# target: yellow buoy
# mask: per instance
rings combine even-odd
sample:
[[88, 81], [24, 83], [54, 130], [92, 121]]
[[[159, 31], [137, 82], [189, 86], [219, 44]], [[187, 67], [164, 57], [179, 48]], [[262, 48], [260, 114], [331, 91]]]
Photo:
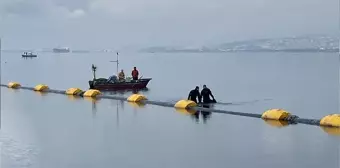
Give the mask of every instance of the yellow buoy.
[[264, 119], [278, 120], [282, 120], [288, 118], [286, 117], [290, 116], [290, 113], [282, 109], [271, 109], [266, 111], [262, 114], [261, 118]]
[[100, 94], [102, 93], [98, 90], [92, 89], [88, 90], [82, 95], [85, 97], [95, 97]]
[[143, 100], [147, 100], [147, 99], [144, 95], [138, 94], [134, 94], [130, 96], [127, 98], [127, 101], [132, 102], [139, 102]]
[[66, 94], [69, 95], [75, 95], [80, 93], [81, 91], [82, 93], [82, 90], [78, 88], [70, 88], [66, 90]]
[[197, 105], [194, 101], [188, 100], [181, 100], [177, 102], [174, 107], [180, 109], [186, 109], [188, 108], [197, 106]]
[[340, 127], [340, 114], [330, 114], [332, 115], [328, 115], [324, 117], [320, 120], [320, 125], [323, 126], [339, 127]]
[[10, 82], [8, 85], [9, 88], [11, 88], [15, 89], [21, 87], [21, 85], [17, 82]]
[[47, 90], [48, 89], [50, 88], [48, 86], [43, 84], [38, 84], [40, 85], [36, 85], [34, 89], [34, 91], [38, 91], [42, 92]]

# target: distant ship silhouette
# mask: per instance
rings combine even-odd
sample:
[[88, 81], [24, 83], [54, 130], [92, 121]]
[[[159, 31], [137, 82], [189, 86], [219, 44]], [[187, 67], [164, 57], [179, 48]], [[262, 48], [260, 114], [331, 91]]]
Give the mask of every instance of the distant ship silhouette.
[[70, 51], [71, 50], [67, 47], [56, 47], [58, 48], [53, 48], [53, 52], [56, 53], [69, 53]]

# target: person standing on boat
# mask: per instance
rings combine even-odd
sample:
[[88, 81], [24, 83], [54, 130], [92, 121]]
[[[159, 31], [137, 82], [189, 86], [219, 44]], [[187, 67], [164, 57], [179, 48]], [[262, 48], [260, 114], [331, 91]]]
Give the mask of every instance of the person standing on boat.
[[135, 66], [131, 74], [133, 79], [134, 80], [138, 80], [139, 73], [137, 69], [136, 68]]
[[124, 82], [125, 80], [125, 75], [123, 69], [122, 69], [120, 73], [119, 72], [118, 77], [120, 82]]
[[[195, 103], [199, 103], [197, 102], [201, 103], [201, 96], [199, 91], [199, 87], [197, 86], [196, 85], [195, 89], [191, 90], [188, 96], [188, 100], [194, 101]], [[197, 100], [198, 97], [198, 102]]]
[[[204, 85], [203, 84], [203, 88], [201, 92], [201, 95], [203, 99], [203, 103], [216, 103], [216, 101], [210, 89], [206, 87], [208, 86]], [[210, 95], [213, 99], [213, 100], [210, 99]]]

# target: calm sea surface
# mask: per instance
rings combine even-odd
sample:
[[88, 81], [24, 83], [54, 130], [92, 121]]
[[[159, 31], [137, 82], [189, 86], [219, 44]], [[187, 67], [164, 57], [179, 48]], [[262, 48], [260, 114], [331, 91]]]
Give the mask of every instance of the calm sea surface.
[[[314, 168], [326, 167], [331, 168], [339, 167], [339, 137], [326, 132], [334, 132], [340, 130], [325, 130], [320, 127], [299, 124], [283, 127], [275, 127], [259, 119], [221, 114], [217, 114], [193, 116], [171, 108], [148, 105], [141, 107], [124, 102], [112, 100], [100, 100], [95, 102], [89, 99], [77, 99], [63, 95], [49, 94], [42, 95], [31, 91], [1, 88], [1, 126], [0, 143], [2, 156], [1, 163], [3, 167], [66, 168], [116, 167], [123, 168], [156, 168], [160, 167], [173, 168], [204, 168], [208, 167], [221, 168], [229, 167], [236, 168], [254, 167], [299, 168], [305, 167]], [[120, 68], [125, 70], [126, 75], [130, 75], [132, 69], [135, 65], [144, 77], [153, 78], [148, 86], [149, 90], [141, 92], [151, 100], [176, 101], [187, 97], [188, 92], [198, 84], [201, 88], [204, 83], [210, 88], [219, 102], [233, 103], [233, 105], [216, 105], [215, 108], [244, 112], [260, 113], [272, 108], [282, 108], [300, 117], [319, 119], [326, 115], [339, 112], [339, 59], [337, 53], [237, 53], [215, 54], [158, 54], [120, 53]], [[1, 63], [1, 83], [6, 84], [11, 81], [17, 81], [26, 86], [33, 86], [43, 83], [54, 89], [66, 89], [72, 87], [88, 89], [88, 81], [92, 78], [91, 63], [98, 65], [97, 77], [108, 77], [116, 72], [116, 64], [108, 61], [115, 60], [115, 53], [58, 54], [39, 53], [38, 58], [30, 59], [21, 59], [21, 53], [3, 53]], [[124, 93], [106, 93], [130, 96], [131, 92]]]

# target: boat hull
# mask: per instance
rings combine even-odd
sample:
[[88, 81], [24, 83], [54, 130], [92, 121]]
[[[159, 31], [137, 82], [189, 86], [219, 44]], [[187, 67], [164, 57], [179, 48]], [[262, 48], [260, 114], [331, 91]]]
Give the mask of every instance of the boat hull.
[[104, 82], [97, 82], [89, 81], [89, 83], [90, 89], [94, 89], [103, 91], [106, 90], [114, 91], [115, 90], [139, 90], [147, 88], [148, 83], [150, 82], [151, 78], [144, 78], [146, 79], [141, 79], [137, 81], [125, 82], [112, 83]]
[[37, 55], [22, 55], [22, 57], [37, 57]]

